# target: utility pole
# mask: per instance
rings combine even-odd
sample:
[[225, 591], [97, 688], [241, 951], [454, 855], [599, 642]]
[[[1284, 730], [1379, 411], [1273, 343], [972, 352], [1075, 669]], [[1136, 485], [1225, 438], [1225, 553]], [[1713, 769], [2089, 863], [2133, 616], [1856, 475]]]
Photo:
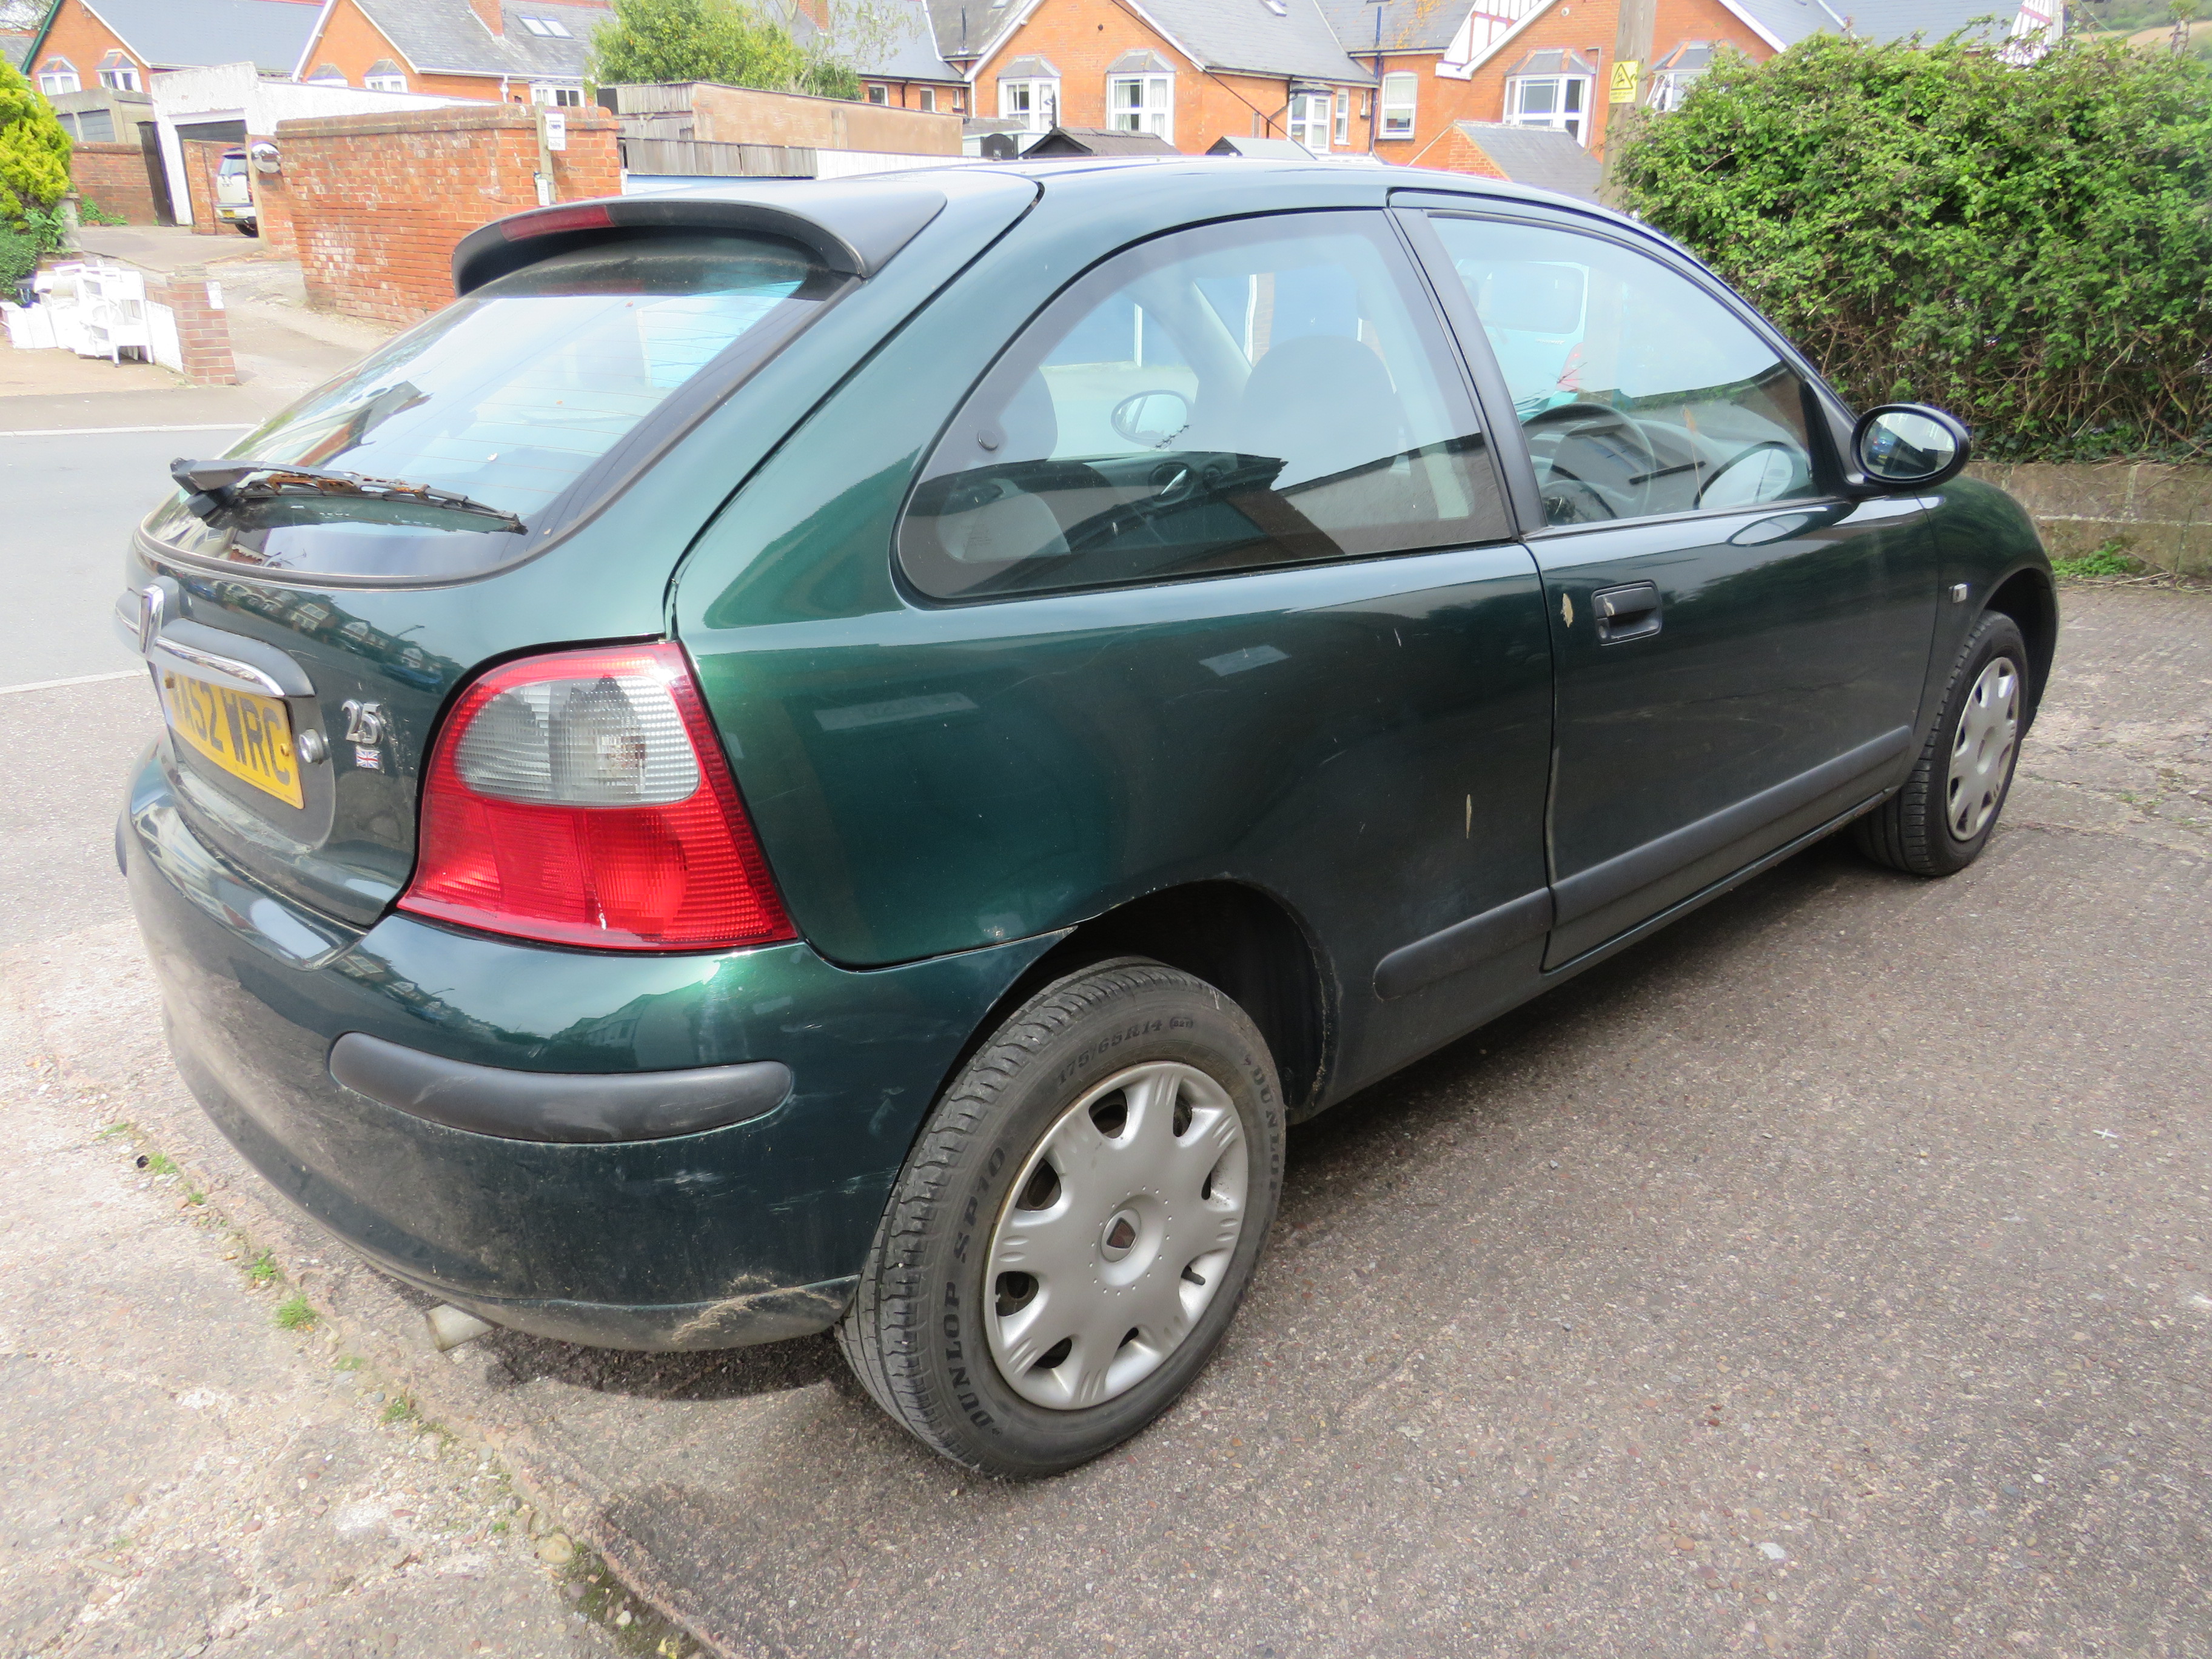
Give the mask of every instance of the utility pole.
[[1615, 179], [1617, 123], [1641, 106], [1650, 81], [1656, 21], [1656, 0], [1618, 0], [1618, 18], [1613, 61], [1605, 82], [1606, 112], [1602, 137], [1604, 172], [1601, 196], [1609, 205], [1619, 206]]

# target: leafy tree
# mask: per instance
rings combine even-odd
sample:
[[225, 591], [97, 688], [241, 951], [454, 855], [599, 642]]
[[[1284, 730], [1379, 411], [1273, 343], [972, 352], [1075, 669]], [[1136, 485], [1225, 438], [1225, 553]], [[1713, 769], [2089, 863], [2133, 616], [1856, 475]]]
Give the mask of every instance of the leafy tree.
[[0, 58], [0, 219], [21, 228], [30, 210], [50, 206], [68, 190], [70, 141], [47, 101], [33, 89], [21, 73]]
[[858, 96], [858, 79], [801, 49], [790, 31], [733, 0], [614, 0], [612, 17], [594, 33], [589, 76], [595, 83], [703, 81], [781, 91], [826, 91], [828, 95]]
[[1863, 404], [1910, 398], [1947, 405], [1978, 428], [1985, 453], [2058, 458], [2212, 449], [2212, 68], [2186, 55], [2069, 43], [2024, 66], [1954, 40], [1925, 47], [1818, 35], [1762, 64], [1724, 56], [1694, 85], [1677, 112], [1645, 120], [1624, 140], [1616, 173], [1628, 208], [1695, 250], [1803, 344], [1849, 398]]

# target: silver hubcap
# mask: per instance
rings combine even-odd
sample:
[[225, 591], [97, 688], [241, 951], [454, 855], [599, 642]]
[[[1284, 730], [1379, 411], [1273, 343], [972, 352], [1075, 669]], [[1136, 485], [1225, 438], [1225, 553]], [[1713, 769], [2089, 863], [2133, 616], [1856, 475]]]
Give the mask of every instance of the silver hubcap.
[[1226, 1090], [1202, 1072], [1178, 1062], [1152, 1062], [1127, 1068], [1087, 1092], [1054, 1124], [1017, 1177], [991, 1239], [987, 1267], [989, 1346], [1003, 1377], [1027, 1401], [1054, 1409], [1079, 1409], [1116, 1397], [1158, 1368], [1184, 1340], [1218, 1291], [1242, 1232], [1249, 1189], [1249, 1156], [1241, 1121]]
[[1970, 841], [1981, 832], [1996, 810], [2007, 780], [2018, 733], [2019, 672], [2010, 659], [2000, 657], [1990, 661], [1978, 676], [1970, 693], [1957, 730], [1948, 769], [1946, 820], [1950, 836], [1960, 842]]

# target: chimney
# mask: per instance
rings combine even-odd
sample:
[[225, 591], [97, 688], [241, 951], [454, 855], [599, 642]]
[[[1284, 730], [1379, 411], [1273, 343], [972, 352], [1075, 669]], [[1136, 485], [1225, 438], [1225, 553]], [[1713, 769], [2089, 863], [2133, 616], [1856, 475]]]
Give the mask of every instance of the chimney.
[[503, 36], [504, 32], [501, 6], [501, 0], [469, 0], [469, 4], [478, 18], [495, 37]]

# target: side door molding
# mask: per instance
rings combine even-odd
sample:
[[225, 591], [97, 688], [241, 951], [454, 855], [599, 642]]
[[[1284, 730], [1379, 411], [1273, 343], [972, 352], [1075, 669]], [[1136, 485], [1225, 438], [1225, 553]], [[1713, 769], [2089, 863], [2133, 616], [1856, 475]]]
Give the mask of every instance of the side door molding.
[[1629, 896], [1705, 857], [1755, 835], [1768, 825], [1887, 766], [1912, 746], [1912, 727], [1899, 726], [1797, 775], [1554, 884], [1556, 924], [1563, 927]]
[[1376, 996], [1384, 1000], [1396, 1000], [1543, 936], [1553, 926], [1553, 900], [1550, 890], [1540, 890], [1486, 910], [1389, 952], [1378, 962], [1372, 979]]

